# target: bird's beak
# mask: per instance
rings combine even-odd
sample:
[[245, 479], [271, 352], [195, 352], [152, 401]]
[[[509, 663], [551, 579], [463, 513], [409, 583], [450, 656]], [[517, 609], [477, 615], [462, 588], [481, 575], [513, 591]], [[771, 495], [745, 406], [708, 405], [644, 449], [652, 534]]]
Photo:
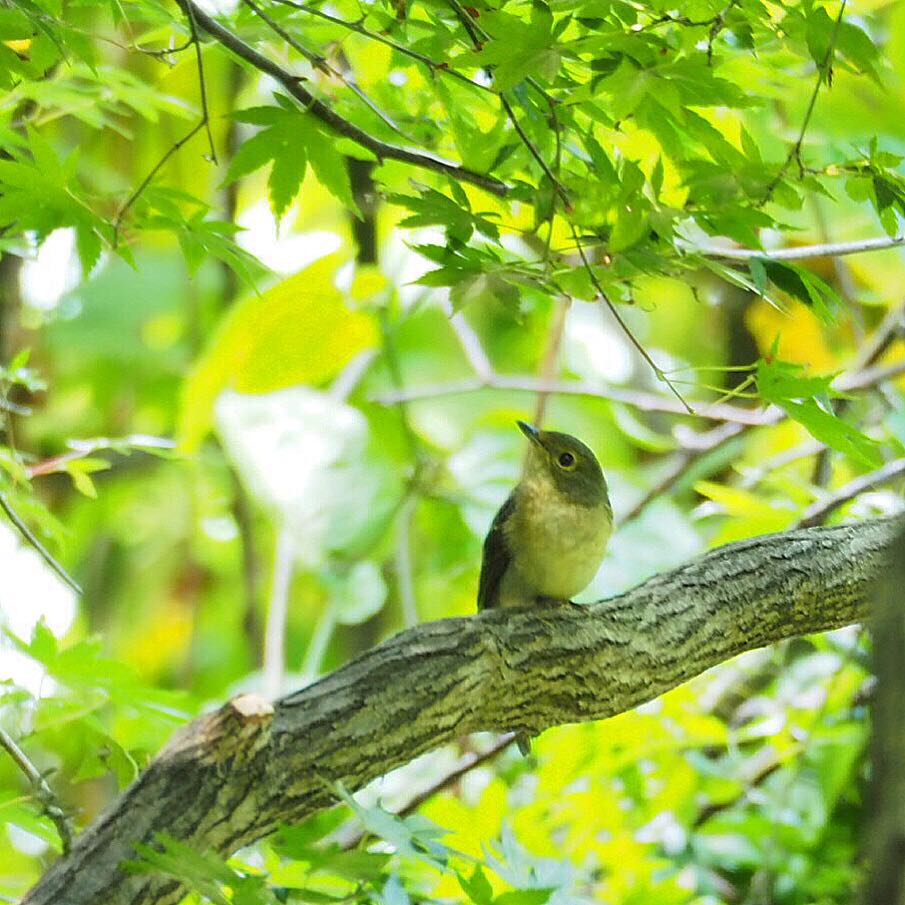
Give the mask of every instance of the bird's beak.
[[537, 428], [523, 421], [516, 421], [517, 425], [522, 432], [530, 441], [539, 446], [543, 446], [540, 437], [540, 433]]

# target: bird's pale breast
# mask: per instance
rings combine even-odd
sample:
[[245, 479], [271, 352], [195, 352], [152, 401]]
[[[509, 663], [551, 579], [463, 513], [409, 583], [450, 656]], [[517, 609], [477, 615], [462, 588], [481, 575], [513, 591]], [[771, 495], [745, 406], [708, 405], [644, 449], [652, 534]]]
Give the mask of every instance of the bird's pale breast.
[[612, 529], [611, 514], [608, 505], [583, 506], [564, 499], [560, 495], [544, 493], [540, 495], [526, 494], [519, 502], [506, 527], [507, 533], [512, 539], [513, 561], [502, 589], [503, 605], [528, 605], [538, 596], [566, 600], [577, 594], [591, 582], [600, 566]]

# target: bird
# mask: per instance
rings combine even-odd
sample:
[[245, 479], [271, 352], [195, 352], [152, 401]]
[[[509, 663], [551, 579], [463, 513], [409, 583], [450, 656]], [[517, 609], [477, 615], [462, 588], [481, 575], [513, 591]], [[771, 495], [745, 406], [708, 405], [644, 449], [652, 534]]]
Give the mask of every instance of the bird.
[[[596, 456], [588, 446], [570, 434], [544, 430], [522, 421], [515, 422], [530, 443], [522, 477], [494, 517], [484, 542], [477, 602], [479, 611], [494, 608], [527, 607], [557, 602], [568, 603], [592, 581], [601, 563], [614, 525], [606, 480]], [[515, 738], [522, 755], [531, 751], [528, 736], [520, 732]]]

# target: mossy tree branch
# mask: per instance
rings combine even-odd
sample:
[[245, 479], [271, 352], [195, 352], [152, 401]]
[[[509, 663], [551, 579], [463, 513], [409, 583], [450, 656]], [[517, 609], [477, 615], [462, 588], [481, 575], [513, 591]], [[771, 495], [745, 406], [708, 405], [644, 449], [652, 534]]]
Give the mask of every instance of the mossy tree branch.
[[586, 608], [569, 606], [517, 611], [488, 611], [472, 617], [444, 619], [405, 631], [313, 685], [269, 705], [247, 695], [184, 727], [148, 768], [76, 842], [70, 854], [56, 862], [23, 901], [29, 905], [141, 905], [177, 902], [183, 891], [176, 882], [158, 876], [127, 874], [117, 866], [134, 855], [134, 844], [162, 832], [200, 848], [227, 853], [264, 836], [283, 822], [298, 820], [332, 804], [337, 780], [354, 790], [382, 774], [465, 733], [481, 730], [541, 730], [558, 724], [606, 718], [637, 706], [739, 653], [803, 633], [827, 630], [862, 620], [868, 612], [874, 584], [883, 573], [889, 545], [900, 523], [880, 518], [842, 527], [808, 529], [753, 539], [723, 547], [621, 595]]

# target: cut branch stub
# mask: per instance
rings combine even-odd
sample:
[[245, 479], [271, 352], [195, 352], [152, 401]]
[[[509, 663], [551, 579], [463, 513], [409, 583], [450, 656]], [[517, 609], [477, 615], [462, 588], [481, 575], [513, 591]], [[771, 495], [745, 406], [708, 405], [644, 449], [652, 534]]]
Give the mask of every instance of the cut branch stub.
[[272, 714], [261, 700], [244, 696], [183, 728], [150, 766], [76, 842], [70, 855], [59, 860], [25, 898], [27, 905], [140, 905], [179, 901], [180, 885], [160, 876], [127, 874], [118, 866], [133, 857], [135, 842], [151, 843], [160, 831], [202, 849], [228, 853], [273, 831], [280, 823], [298, 820], [335, 803], [334, 785], [339, 780], [352, 790], [429, 750], [471, 731], [523, 729], [533, 733], [558, 724], [604, 718], [623, 712], [740, 653], [799, 634], [836, 628], [864, 619], [898, 521], [877, 519], [846, 526], [809, 529], [752, 539], [723, 547], [615, 598], [590, 606], [487, 611], [475, 616], [442, 620], [405, 631], [316, 683], [275, 703]]

